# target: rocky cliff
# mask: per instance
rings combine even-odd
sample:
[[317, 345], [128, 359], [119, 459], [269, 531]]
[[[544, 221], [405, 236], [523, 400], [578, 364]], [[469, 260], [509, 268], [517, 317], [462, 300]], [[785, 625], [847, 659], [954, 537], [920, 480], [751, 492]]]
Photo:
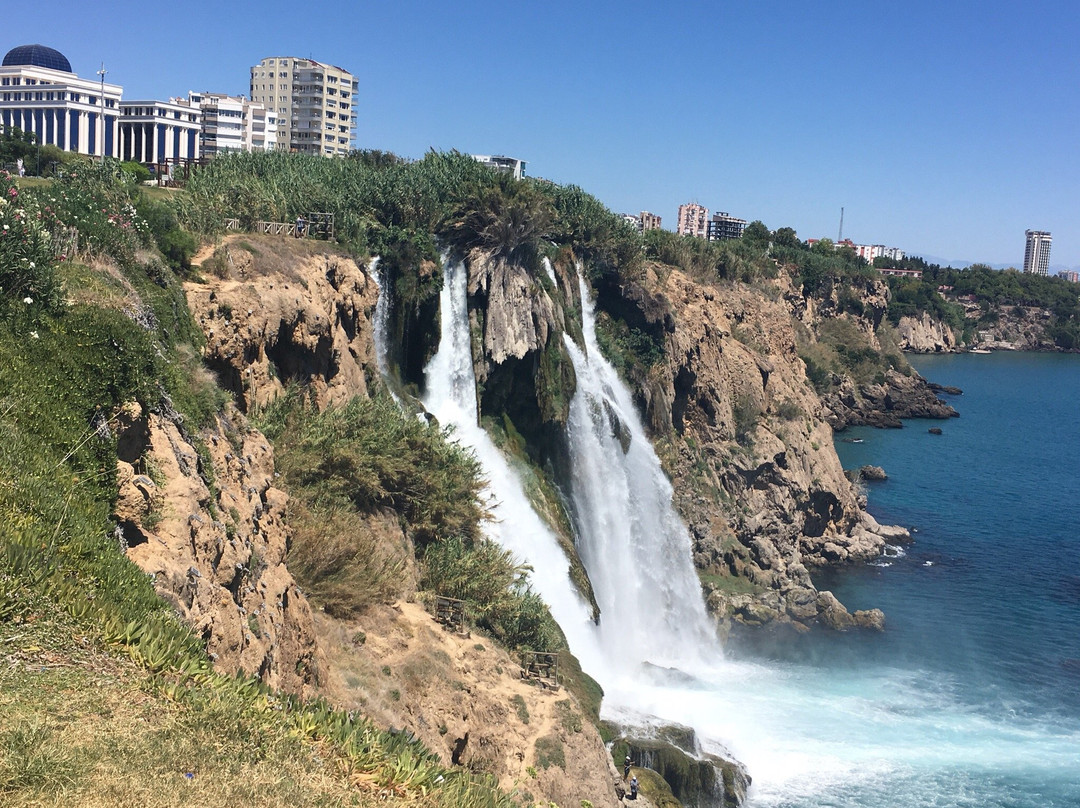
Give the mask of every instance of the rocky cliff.
[[923, 311], [919, 317], [909, 316], [902, 317], [896, 327], [900, 340], [900, 346], [902, 350], [918, 353], [936, 353], [956, 351], [959, 347], [958, 339], [949, 326], [930, 317], [929, 313]]
[[309, 605], [286, 566], [288, 539], [285, 494], [274, 486], [273, 452], [267, 441], [233, 408], [194, 439], [173, 419], [130, 405], [121, 416], [119, 431], [119, 494], [115, 515], [129, 557], [153, 578], [156, 590], [204, 639], [216, 669], [229, 673], [244, 671], [285, 692], [311, 693], [323, 668]]

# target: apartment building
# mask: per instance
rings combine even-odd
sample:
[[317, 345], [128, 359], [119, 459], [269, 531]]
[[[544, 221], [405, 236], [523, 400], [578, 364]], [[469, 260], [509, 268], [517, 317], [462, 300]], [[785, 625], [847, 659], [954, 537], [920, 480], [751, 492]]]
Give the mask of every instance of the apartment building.
[[498, 155], [472, 155], [475, 160], [497, 171], [508, 173], [512, 174], [514, 178], [520, 180], [525, 176], [525, 171], [527, 162], [516, 158]]
[[641, 211], [638, 218], [639, 222], [639, 227], [642, 232], [655, 229], [661, 229], [661, 217], [648, 211]]
[[277, 148], [277, 114], [262, 104], [254, 102], [242, 96], [230, 96], [226, 94], [190, 91], [186, 99], [172, 99], [177, 102], [200, 110], [202, 114], [202, 127], [200, 143], [203, 156], [210, 157], [222, 153], [244, 151], [271, 151]]
[[681, 204], [678, 210], [678, 218], [676, 230], [677, 234], [706, 238], [708, 231], [708, 210], [699, 204], [695, 203]]
[[250, 70], [250, 99], [274, 111], [277, 117], [277, 147], [295, 152], [330, 156], [346, 156], [350, 151], [355, 135], [356, 120], [355, 99], [357, 90], [356, 77], [342, 68], [308, 59], [275, 56], [263, 59]]
[[1051, 232], [1046, 231], [1026, 230], [1026, 243], [1023, 272], [1029, 274], [1048, 275], [1050, 253], [1052, 242]]
[[730, 215], [725, 212], [719, 212], [713, 215], [707, 226], [707, 238], [711, 241], [737, 239], [741, 238], [747, 225], [747, 221]]

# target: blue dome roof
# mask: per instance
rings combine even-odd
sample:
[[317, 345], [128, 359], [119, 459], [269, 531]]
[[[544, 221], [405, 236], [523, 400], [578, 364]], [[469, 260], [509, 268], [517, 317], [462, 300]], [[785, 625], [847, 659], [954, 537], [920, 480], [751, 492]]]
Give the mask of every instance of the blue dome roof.
[[57, 70], [69, 73], [73, 72], [67, 58], [57, 50], [38, 44], [15, 47], [6, 54], [3, 60], [3, 66], [35, 66]]

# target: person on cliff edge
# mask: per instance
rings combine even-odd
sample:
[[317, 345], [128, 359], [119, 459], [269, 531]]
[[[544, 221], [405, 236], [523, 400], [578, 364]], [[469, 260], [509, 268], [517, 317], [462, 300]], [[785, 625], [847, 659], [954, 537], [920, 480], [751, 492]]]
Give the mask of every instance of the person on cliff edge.
[[638, 780], [636, 775], [631, 778], [630, 783], [630, 800], [637, 800], [638, 790]]
[[625, 759], [624, 767], [623, 772], [623, 779], [626, 780], [629, 778], [631, 766], [631, 759], [628, 754]]

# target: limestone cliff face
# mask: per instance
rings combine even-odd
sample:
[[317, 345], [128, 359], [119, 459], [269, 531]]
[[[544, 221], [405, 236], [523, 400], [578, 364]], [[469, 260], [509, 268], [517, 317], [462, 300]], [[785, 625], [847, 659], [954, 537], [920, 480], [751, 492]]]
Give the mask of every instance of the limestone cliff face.
[[678, 272], [654, 267], [640, 285], [623, 287], [624, 300], [634, 301], [641, 317], [662, 326], [667, 338], [666, 361], [652, 369], [642, 394], [647, 419], [658, 439], [660, 454], [675, 484], [676, 502], [693, 535], [695, 563], [704, 574], [710, 606], [722, 623], [760, 624], [774, 622], [803, 626], [818, 622], [842, 629], [855, 623], [878, 624], [880, 614], [849, 614], [830, 593], [815, 590], [807, 565], [864, 560], [880, 554], [884, 541], [878, 526], [866, 518], [833, 450], [832, 433], [799, 359], [790, 309], [781, 294], [771, 297], [737, 285], [718, 287], [700, 285]]
[[493, 414], [505, 413], [533, 446], [551, 448], [560, 438], [567, 418], [570, 398], [575, 385], [574, 372], [563, 343], [563, 333], [573, 327], [564, 307], [576, 303], [577, 288], [563, 268], [559, 279], [552, 283], [546, 273], [530, 271], [521, 265], [474, 250], [467, 260], [471, 321], [479, 339], [474, 342], [474, 357], [482, 412]]
[[273, 486], [273, 450], [260, 432], [250, 429], [235, 408], [203, 433], [203, 453], [170, 419], [129, 404], [121, 420], [118, 456], [119, 495], [116, 512], [129, 557], [153, 578], [156, 590], [205, 640], [216, 669], [229, 673], [243, 671], [287, 692], [305, 693], [316, 683], [322, 666], [309, 605], [285, 564], [288, 539], [285, 493]]
[[290, 381], [304, 386], [318, 407], [340, 403], [355, 395], [367, 395], [370, 381], [377, 373], [370, 321], [379, 294], [375, 281], [350, 259], [338, 254], [318, 251], [310, 243], [248, 236], [243, 242], [235, 236], [218, 249], [225, 269], [216, 275], [207, 274], [202, 282], [184, 285], [189, 304], [206, 337], [204, 360], [217, 374], [222, 385], [232, 392], [245, 412], [278, 396]]
[[949, 326], [931, 318], [927, 312], [922, 312], [919, 317], [910, 316], [902, 317], [897, 325], [897, 331], [900, 337], [900, 346], [902, 350], [918, 353], [932, 353], [951, 352], [958, 349], [958, 340]]

